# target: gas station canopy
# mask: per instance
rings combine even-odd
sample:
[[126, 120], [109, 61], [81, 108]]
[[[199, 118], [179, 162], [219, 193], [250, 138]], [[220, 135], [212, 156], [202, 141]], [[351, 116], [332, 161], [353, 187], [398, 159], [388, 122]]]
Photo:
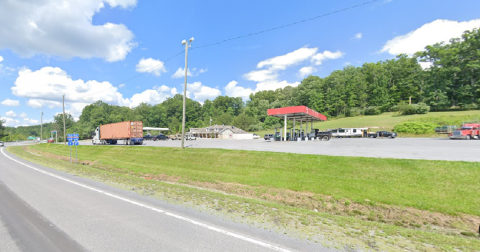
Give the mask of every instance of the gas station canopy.
[[294, 120], [307, 122], [320, 121], [327, 121], [327, 117], [326, 116], [311, 109], [305, 106], [294, 106], [292, 107], [288, 107], [272, 109], [268, 109], [268, 111], [267, 112], [269, 116], [272, 116], [284, 119], [285, 118], [288, 120]]

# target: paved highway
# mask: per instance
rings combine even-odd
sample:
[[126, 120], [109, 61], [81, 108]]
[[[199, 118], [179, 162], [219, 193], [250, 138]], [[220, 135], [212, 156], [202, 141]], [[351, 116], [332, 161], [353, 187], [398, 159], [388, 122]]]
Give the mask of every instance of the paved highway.
[[[341, 156], [373, 157], [386, 158], [417, 159], [459, 161], [469, 161], [480, 162], [480, 140], [451, 140], [447, 138], [398, 138], [394, 139], [382, 138], [375, 139], [363, 138], [346, 138], [344, 139], [332, 139], [327, 142], [320, 141], [298, 142], [272, 142], [261, 139], [255, 140], [230, 140], [208, 139], [198, 139], [195, 141], [186, 141], [185, 146], [192, 148], [213, 148], [266, 151], [324, 155]], [[151, 146], [180, 147], [180, 141], [169, 141], [145, 141], [143, 146]], [[88, 145], [92, 145], [90, 141], [82, 141], [81, 144]]]
[[0, 251], [175, 251], [330, 251], [316, 244], [310, 244], [305, 241], [291, 238], [266, 230], [262, 230], [245, 225], [229, 222], [207, 214], [139, 195], [133, 192], [113, 188], [101, 183], [44, 167], [22, 160], [7, 152], [4, 147], [0, 149]]

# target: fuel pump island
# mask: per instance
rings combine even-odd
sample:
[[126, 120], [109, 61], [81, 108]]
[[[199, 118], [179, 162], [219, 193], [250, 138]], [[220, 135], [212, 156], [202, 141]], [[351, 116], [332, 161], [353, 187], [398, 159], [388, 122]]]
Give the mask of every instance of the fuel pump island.
[[[320, 131], [317, 129], [313, 129], [313, 121], [328, 121], [326, 116], [311, 109], [305, 106], [294, 106], [292, 107], [286, 107], [282, 108], [268, 109], [267, 113], [268, 115], [284, 119], [284, 127], [278, 131], [276, 127], [275, 131], [274, 140], [277, 141], [309, 141], [316, 139], [324, 141], [330, 140], [331, 136], [331, 131]], [[293, 127], [287, 130], [287, 120], [293, 120]], [[300, 121], [300, 129], [296, 129], [296, 123]], [[307, 124], [305, 132], [303, 130], [303, 123]], [[309, 122], [310, 124], [310, 132], [309, 129]]]

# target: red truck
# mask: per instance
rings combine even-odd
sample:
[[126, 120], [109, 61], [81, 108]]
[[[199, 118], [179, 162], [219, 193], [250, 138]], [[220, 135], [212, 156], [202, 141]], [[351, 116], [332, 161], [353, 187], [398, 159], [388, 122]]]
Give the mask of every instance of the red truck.
[[480, 139], [480, 123], [466, 123], [459, 129], [457, 129], [453, 130], [453, 132], [449, 134], [450, 139], [468, 139], [466, 140], [473, 139]]

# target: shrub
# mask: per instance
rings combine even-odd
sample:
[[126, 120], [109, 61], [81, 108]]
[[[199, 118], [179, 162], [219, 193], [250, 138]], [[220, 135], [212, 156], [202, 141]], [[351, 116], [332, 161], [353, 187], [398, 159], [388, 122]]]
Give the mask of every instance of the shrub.
[[434, 123], [424, 122], [406, 121], [408, 122], [403, 122], [399, 124], [395, 125], [394, 130], [396, 132], [414, 134], [421, 134], [434, 133], [434, 130], [438, 125]]
[[382, 113], [381, 108], [377, 106], [372, 106], [365, 108], [364, 113], [366, 115], [378, 115]]
[[425, 114], [429, 112], [430, 110], [430, 106], [429, 106], [424, 103], [412, 104], [401, 103], [397, 106], [398, 108], [398, 113], [402, 115], [422, 114]]

